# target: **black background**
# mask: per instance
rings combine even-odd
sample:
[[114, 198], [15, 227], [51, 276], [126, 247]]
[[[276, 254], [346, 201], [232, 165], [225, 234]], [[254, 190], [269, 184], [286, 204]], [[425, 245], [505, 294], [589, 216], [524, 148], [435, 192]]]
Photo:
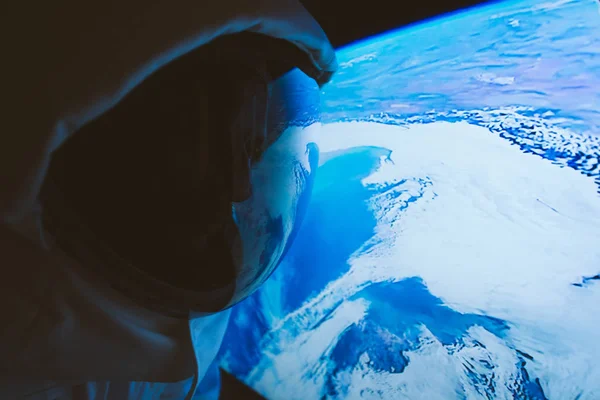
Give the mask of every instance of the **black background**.
[[367, 37], [442, 14], [466, 8], [487, 2], [479, 0], [439, 0], [435, 2], [420, 0], [415, 2], [399, 0], [370, 0], [366, 1], [320, 0], [300, 0], [320, 24], [328, 36], [334, 47], [339, 47]]
[[[343, 0], [305, 0], [301, 2], [316, 19], [327, 34], [333, 46], [337, 48], [351, 43], [358, 40], [443, 14], [485, 3], [487, 1], [467, 0], [451, 0], [435, 2], [419, 1], [414, 3], [401, 0], [370, 0], [362, 2]], [[227, 372], [222, 371], [222, 390], [220, 398], [224, 400], [230, 400], [245, 399], [250, 400], [263, 398]]]

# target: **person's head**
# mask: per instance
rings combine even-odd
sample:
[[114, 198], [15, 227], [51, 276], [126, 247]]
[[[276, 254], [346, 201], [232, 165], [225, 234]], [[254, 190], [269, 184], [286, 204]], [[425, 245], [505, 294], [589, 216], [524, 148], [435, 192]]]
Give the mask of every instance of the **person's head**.
[[84, 265], [106, 275], [121, 290], [128, 292], [136, 299], [168, 312], [214, 311], [233, 304], [254, 290], [279, 261], [291, 233], [290, 221], [294, 223], [299, 192], [310, 189], [307, 177], [317, 165], [308, 166], [308, 133], [301, 128], [317, 121], [319, 88], [316, 83], [294, 67], [299, 55], [290, 44], [255, 35], [242, 35], [222, 38], [168, 65], [137, 87], [113, 109], [86, 126], [55, 152], [41, 198], [47, 228], [61, 246]]

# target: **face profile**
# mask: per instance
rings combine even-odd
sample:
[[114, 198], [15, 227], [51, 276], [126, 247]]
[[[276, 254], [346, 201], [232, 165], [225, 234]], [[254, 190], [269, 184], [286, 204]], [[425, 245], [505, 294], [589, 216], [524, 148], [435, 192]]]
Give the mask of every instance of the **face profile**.
[[319, 89], [317, 83], [297, 68], [252, 68], [235, 60], [235, 50], [226, 51], [208, 46], [202, 51], [181, 62], [176, 61], [154, 75], [128, 95], [119, 105], [88, 125], [55, 152], [42, 195], [47, 230], [85, 268], [95, 268], [137, 301], [171, 314], [184, 314], [191, 310], [213, 312], [231, 306], [251, 294], [273, 271], [290, 244], [305, 208], [318, 158], [318, 149], [310, 140], [319, 126]]
[[303, 215], [307, 207], [319, 159], [319, 150], [313, 139], [320, 129], [319, 111], [319, 91], [316, 83], [299, 70], [292, 70], [271, 84], [271, 99], [267, 121], [267, 146], [259, 161], [252, 166], [250, 177], [252, 196], [244, 202], [234, 203], [233, 209], [242, 240], [243, 258], [237, 274], [235, 303], [249, 295], [269, 277], [293, 241], [294, 234], [300, 227]]

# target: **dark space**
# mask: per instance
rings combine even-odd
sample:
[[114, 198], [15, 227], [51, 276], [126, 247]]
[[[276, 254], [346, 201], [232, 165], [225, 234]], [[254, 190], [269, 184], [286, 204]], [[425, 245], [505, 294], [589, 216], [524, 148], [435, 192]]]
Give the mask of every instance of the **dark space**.
[[488, 2], [475, 0], [451, 0], [443, 2], [404, 2], [385, 0], [374, 0], [367, 2], [345, 2], [337, 0], [303, 0], [302, 3], [315, 18], [327, 34], [334, 47], [340, 47], [361, 39], [437, 16]]

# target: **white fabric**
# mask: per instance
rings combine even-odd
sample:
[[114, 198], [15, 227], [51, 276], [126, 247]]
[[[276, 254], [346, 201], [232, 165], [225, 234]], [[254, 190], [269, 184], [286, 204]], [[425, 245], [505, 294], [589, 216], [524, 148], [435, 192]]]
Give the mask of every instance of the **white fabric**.
[[[14, 399], [39, 400], [122, 400], [126, 399], [147, 400], [180, 400], [188, 398], [192, 393], [194, 378], [190, 378], [182, 381], [173, 383], [153, 382], [129, 382], [107, 381], [101, 382], [37, 381], [31, 382], [16, 380], [0, 380], [0, 398], [4, 400]], [[219, 400], [221, 382], [219, 368], [217, 362], [213, 361], [206, 369], [202, 378], [194, 391], [191, 400]], [[220, 321], [210, 321], [217, 324], [212, 326], [222, 326], [228, 319], [229, 311], [220, 316]], [[206, 353], [198, 362], [206, 362], [211, 356]]]
[[[28, 2], [12, 2], [0, 16], [0, 24], [9, 31], [19, 32], [20, 41], [11, 40], [5, 47], [5, 71], [1, 76], [4, 97], [10, 100], [3, 116], [0, 137], [0, 298], [0, 399], [21, 398], [32, 391], [55, 400], [62, 389], [67, 399], [106, 399], [105, 392], [130, 393], [129, 398], [180, 398], [195, 373], [200, 381], [214, 358], [226, 327], [229, 313], [187, 320], [177, 320], [156, 315], [133, 304], [49, 243], [42, 241], [35, 205], [53, 151], [80, 127], [112, 107], [135, 86], [163, 65], [220, 35], [245, 31], [252, 31], [289, 41], [306, 53], [313, 64], [316, 79], [336, 68], [335, 54], [323, 31], [297, 0], [221, 0], [217, 2], [190, 0], [156, 1], [152, 0], [104, 1], [93, 6], [77, 0], [59, 0], [52, 2], [41, 2], [32, 8]], [[196, 397], [211, 396], [199, 389]], [[164, 382], [159, 384], [138, 382]]]
[[[125, 399], [148, 400], [182, 400], [191, 393], [193, 377], [183, 381], [174, 383], [126, 382], [89, 382], [85, 383], [73, 382], [3, 382], [0, 386], [0, 397], [4, 400], [14, 399], [33, 400], [121, 400]], [[195, 391], [192, 400], [218, 400], [220, 389], [220, 377], [217, 363], [213, 362]]]
[[[183, 399], [191, 392], [195, 370], [199, 384], [194, 399], [217, 399], [219, 391], [218, 365], [214, 362], [229, 320], [229, 310], [212, 315], [199, 317], [192, 315], [189, 321], [174, 319], [156, 315], [140, 308], [82, 270], [59, 250], [44, 245], [36, 225], [36, 216], [32, 215], [28, 222], [11, 229], [0, 225], [0, 242], [10, 245], [17, 257], [21, 251], [34, 252], [45, 259], [34, 269], [16, 265], [14, 279], [2, 279], [0, 288], [3, 300], [0, 304], [0, 312], [9, 318], [0, 333], [0, 399], [60, 400]], [[32, 273], [40, 280], [31, 280]], [[144, 377], [153, 382], [141, 382]]]

